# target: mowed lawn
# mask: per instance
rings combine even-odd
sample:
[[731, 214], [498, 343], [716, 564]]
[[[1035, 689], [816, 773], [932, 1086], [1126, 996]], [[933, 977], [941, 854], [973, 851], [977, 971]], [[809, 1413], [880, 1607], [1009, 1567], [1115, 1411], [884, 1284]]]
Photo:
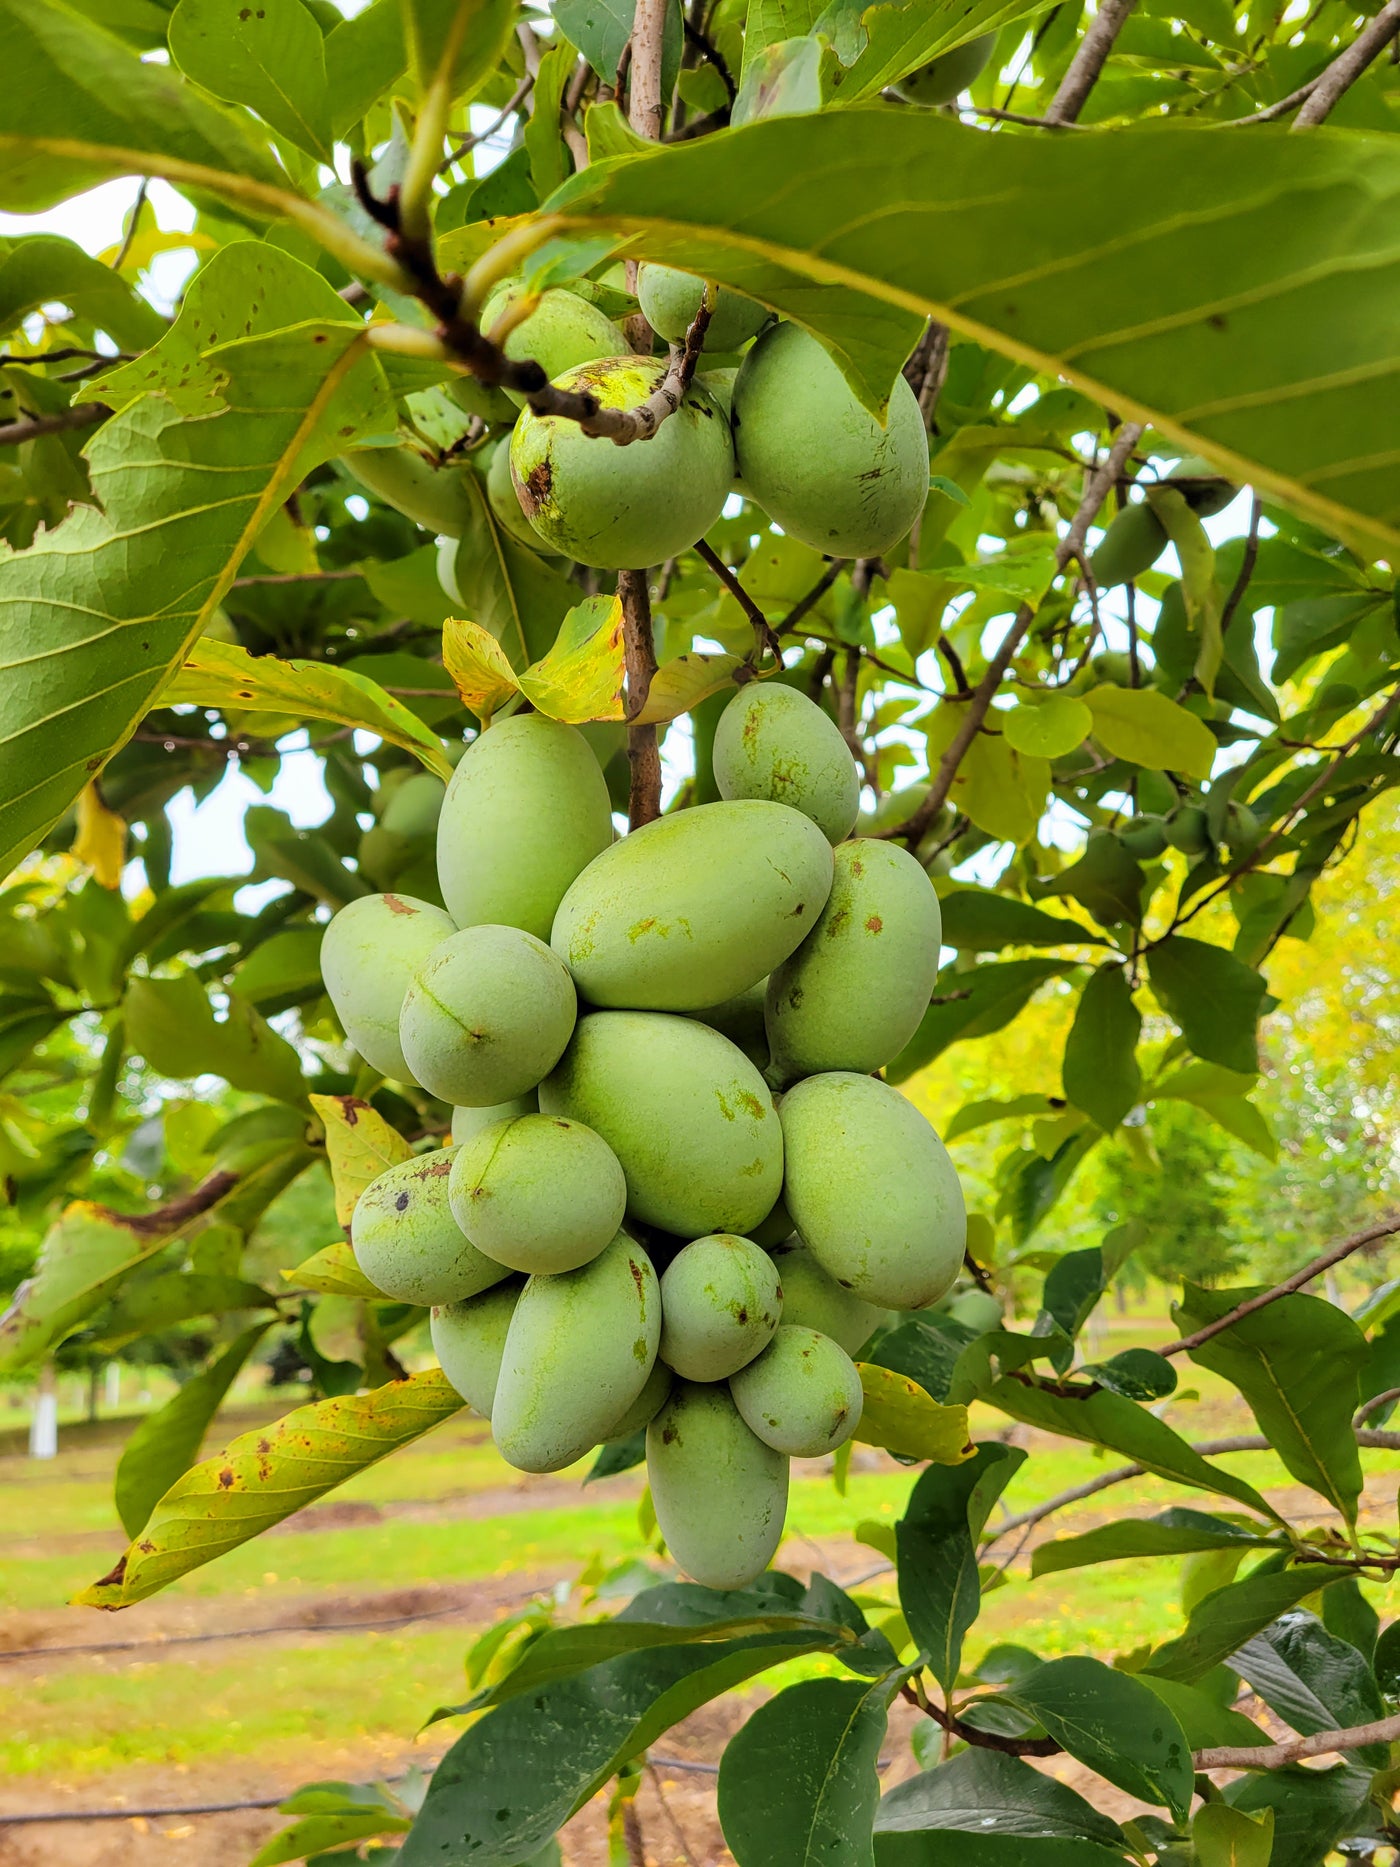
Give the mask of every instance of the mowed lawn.
[[[669, 1571], [639, 1529], [640, 1473], [584, 1489], [583, 1468], [551, 1478], [524, 1478], [499, 1460], [479, 1419], [464, 1413], [278, 1530], [193, 1573], [156, 1598], [116, 1616], [63, 1608], [68, 1597], [106, 1571], [125, 1543], [109, 1499], [121, 1429], [69, 1428], [53, 1465], [0, 1457], [0, 1485], [11, 1506], [0, 1564], [0, 1650], [121, 1641], [151, 1642], [140, 1651], [91, 1656], [47, 1652], [0, 1660], [0, 1773], [27, 1781], [26, 1806], [43, 1779], [66, 1786], [134, 1765], [186, 1772], [202, 1793], [238, 1762], [275, 1754], [280, 1783], [304, 1752], [306, 1775], [324, 1775], [372, 1756], [402, 1759], [431, 1710], [464, 1696], [463, 1656], [473, 1637], [500, 1616], [594, 1566], [645, 1556], [660, 1577]], [[1024, 1553], [987, 1598], [968, 1653], [1011, 1639], [1047, 1655], [1086, 1649], [1108, 1657], [1160, 1639], [1180, 1625], [1178, 1563], [1118, 1564], [1031, 1580]], [[819, 1462], [795, 1466], [782, 1565], [804, 1574], [816, 1566], [844, 1583], [869, 1574], [881, 1557], [855, 1538], [862, 1522], [893, 1523], [917, 1474], [862, 1448], [843, 1498]], [[1023, 1510], [1122, 1462], [1087, 1448], [1022, 1434], [1033, 1453], [1005, 1497], [1009, 1511]], [[1146, 1478], [1122, 1485], [1052, 1520], [1047, 1535], [1184, 1501], [1210, 1509], [1210, 1500]], [[1193, 1370], [1189, 1384], [1200, 1394], [1172, 1411], [1191, 1438], [1250, 1429], [1252, 1422], [1225, 1389]], [[432, 1613], [435, 1617], [380, 1630], [331, 1631], [295, 1625], [318, 1614], [349, 1621]], [[1290, 1485], [1272, 1454], [1236, 1454], [1226, 1462], [1265, 1488]], [[875, 1576], [855, 1589], [874, 1620], [894, 1606], [890, 1578]], [[226, 1414], [214, 1445], [277, 1410], [262, 1400]], [[289, 1631], [162, 1647], [165, 1638], [291, 1624]], [[424, 1759], [438, 1755], [455, 1727], [441, 1724], [421, 1736]], [[977, 1409], [973, 1436], [1004, 1434], [1005, 1417]], [[1108, 1326], [1113, 1349], [1144, 1336], [1142, 1322]], [[1290, 1487], [1288, 1509], [1304, 1517], [1321, 1501]], [[993, 1553], [1004, 1561], [1017, 1545], [1013, 1535]]]

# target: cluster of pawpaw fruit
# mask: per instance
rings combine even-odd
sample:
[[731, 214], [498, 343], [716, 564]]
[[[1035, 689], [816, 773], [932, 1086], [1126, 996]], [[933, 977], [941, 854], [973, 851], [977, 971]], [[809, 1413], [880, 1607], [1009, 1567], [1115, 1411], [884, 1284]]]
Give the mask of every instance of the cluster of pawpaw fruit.
[[617, 839], [602, 771], [580, 732], [532, 712], [497, 720], [465, 749], [438, 817], [436, 867], [444, 908], [393, 892], [354, 900], [330, 922], [321, 954], [325, 983], [348, 1037], [372, 1068], [453, 1105], [451, 1143], [389, 1168], [360, 1195], [350, 1231], [363, 1273], [389, 1298], [432, 1307], [432, 1341], [448, 1380], [487, 1417], [502, 1455], [524, 1471], [554, 1471], [645, 1428], [649, 1477], [659, 1528], [680, 1567], [710, 1586], [737, 1586], [766, 1568], [783, 1531], [789, 1459], [831, 1453], [858, 1427], [863, 1386], [852, 1356], [891, 1310], [919, 1310], [945, 1295], [964, 1260], [965, 1216], [957, 1175], [924, 1115], [876, 1074], [910, 1039], [935, 985], [941, 929], [937, 894], [916, 859], [887, 841], [853, 836], [860, 794], [855, 764], [834, 722], [795, 688], [752, 681], [727, 706], [716, 729], [713, 762], [721, 800], [668, 814]]

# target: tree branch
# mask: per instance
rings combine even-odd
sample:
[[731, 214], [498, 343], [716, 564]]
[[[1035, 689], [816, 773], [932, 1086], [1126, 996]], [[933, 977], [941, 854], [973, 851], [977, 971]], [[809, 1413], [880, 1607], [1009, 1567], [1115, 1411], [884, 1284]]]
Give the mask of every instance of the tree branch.
[[1249, 531], [1239, 573], [1231, 590], [1221, 614], [1220, 635], [1224, 638], [1252, 578], [1259, 550], [1262, 503], [1256, 491], [1252, 496]]
[[1367, 1399], [1356, 1412], [1353, 1423], [1354, 1427], [1361, 1427], [1365, 1420], [1385, 1406], [1396, 1400], [1400, 1400], [1400, 1387], [1393, 1387]]
[[1292, 125], [1294, 131], [1314, 126], [1325, 120], [1342, 96], [1400, 31], [1400, 0], [1388, 0], [1388, 4], [1372, 19], [1354, 42], [1329, 65], [1312, 86]]
[[652, 141], [659, 141], [663, 131], [666, 100], [662, 93], [663, 41], [668, 8], [665, 0], [638, 0], [632, 29], [629, 86], [629, 124], [636, 133]]
[[619, 571], [617, 591], [623, 610], [628, 729], [628, 756], [630, 769], [629, 826], [634, 829], [660, 816], [661, 773], [656, 725], [632, 723], [645, 705], [657, 666], [653, 634], [647, 570], [635, 569]]
[[[945, 803], [962, 760], [982, 726], [1010, 663], [1034, 620], [1036, 611], [1030, 604], [1023, 604], [965, 707], [964, 715], [932, 778], [927, 797], [908, 820], [883, 834], [916, 846]], [[1055, 549], [1057, 571], [1063, 571], [1072, 560], [1082, 560], [1088, 531], [1143, 432], [1142, 424], [1124, 423], [1105, 462], [1091, 474], [1071, 525]]]
[[817, 581], [794, 605], [778, 627], [777, 634], [781, 635], [792, 631], [816, 606], [836, 581], [847, 561], [839, 558], [831, 561]]
[[1307, 1759], [1400, 1740], [1400, 1713], [1367, 1724], [1325, 1731], [1257, 1747], [1202, 1749], [1195, 1753], [1194, 1766], [1197, 1771], [1221, 1769], [1275, 1769]]
[[1119, 32], [1133, 8], [1134, 0], [1102, 0], [1045, 115], [1045, 123], [1051, 127], [1061, 127], [1075, 122], [1099, 77]]
[[754, 629], [759, 651], [765, 648], [781, 661], [781, 647], [776, 634], [765, 614], [745, 589], [736, 574], [702, 538], [694, 547], [697, 554], [735, 599]]
[[111, 411], [107, 405], [99, 403], [86, 403], [48, 414], [31, 416], [0, 426], [0, 445], [17, 445], [47, 434], [83, 428], [98, 424], [109, 416]]

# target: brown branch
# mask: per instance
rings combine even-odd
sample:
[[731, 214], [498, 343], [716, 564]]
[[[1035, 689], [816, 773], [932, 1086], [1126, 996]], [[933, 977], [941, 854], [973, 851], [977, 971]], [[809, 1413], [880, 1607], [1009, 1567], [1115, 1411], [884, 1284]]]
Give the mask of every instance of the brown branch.
[[1045, 117], [1038, 117], [991, 106], [983, 107], [970, 105], [959, 107], [959, 114], [1008, 122], [1027, 127], [1082, 130], [1089, 128], [1070, 121], [1058, 121]]
[[1332, 62], [1314, 83], [1292, 126], [1293, 131], [1315, 126], [1325, 120], [1342, 96], [1400, 32], [1400, 0], [1389, 0], [1353, 43]]
[[1166, 1357], [1188, 1352], [1247, 1317], [1286, 1295], [1293, 1293], [1353, 1253], [1400, 1231], [1400, 1213], [1394, 1213], [1378, 1223], [1343, 1240], [1282, 1283], [1243, 1302], [1226, 1314], [1192, 1333], [1155, 1351]]
[[[965, 708], [964, 716], [932, 776], [928, 795], [909, 820], [884, 834], [916, 845], [945, 804], [962, 760], [980, 730], [1013, 657], [1034, 621], [1036, 610], [1023, 603]], [[1124, 423], [1105, 462], [1090, 475], [1076, 514], [1055, 552], [1057, 571], [1063, 571], [1072, 560], [1083, 562], [1085, 542], [1090, 527], [1141, 436], [1142, 424]]]
[[776, 633], [762, 610], [744, 588], [737, 575], [702, 538], [694, 547], [697, 554], [735, 599], [754, 629], [758, 653], [765, 648], [781, 661], [781, 646]]
[[94, 1208], [107, 1221], [142, 1236], [156, 1236], [168, 1232], [174, 1232], [215, 1205], [238, 1182], [239, 1174], [228, 1170], [220, 1170], [211, 1175], [190, 1193], [144, 1214], [134, 1215], [120, 1213], [106, 1207]]
[[1059, 1753], [1062, 1747], [1050, 1737], [1036, 1739], [1007, 1737], [971, 1725], [922, 1694], [914, 1694], [906, 1687], [901, 1691], [947, 1732], [974, 1747], [985, 1748], [1020, 1757], [1032, 1756], [1047, 1757]]
[[1309, 96], [1318, 80], [1310, 80], [1274, 103], [1246, 116], [1228, 120], [1224, 127], [1241, 127], [1275, 120], [1285, 115]]
[[119, 248], [111, 263], [111, 270], [118, 275], [129, 256], [137, 233], [142, 210], [147, 200], [150, 183], [150, 177], [143, 177], [140, 182]]
[[687, 17], [684, 26], [685, 38], [715, 69], [726, 89], [731, 104], [736, 100], [738, 93], [738, 87], [726, 59], [709, 37]]
[[1400, 1713], [1367, 1724], [1324, 1731], [1275, 1743], [1246, 1748], [1225, 1747], [1199, 1750], [1193, 1756], [1196, 1771], [1223, 1769], [1277, 1769], [1306, 1759], [1364, 1748], [1374, 1744], [1386, 1744], [1400, 1739]]
[[1252, 496], [1249, 531], [1240, 570], [1222, 611], [1220, 625], [1220, 635], [1223, 640], [1253, 576], [1259, 548], [1263, 505], [1256, 491]]
[[1393, 1387], [1367, 1399], [1357, 1411], [1354, 1417], [1354, 1426], [1360, 1427], [1366, 1419], [1386, 1405], [1400, 1399], [1400, 1387]]
[[79, 404], [71, 408], [47, 414], [28, 417], [0, 426], [0, 445], [17, 445], [47, 434], [90, 427], [106, 419], [112, 412], [107, 405], [95, 402]]
[[509, 100], [494, 120], [482, 131], [468, 134], [448, 155], [439, 167], [439, 173], [458, 162], [480, 144], [498, 132], [512, 115], [528, 97], [534, 85], [536, 75], [535, 71], [528, 71]]
[[937, 639], [936, 647], [938, 653], [945, 663], [957, 694], [962, 697], [968, 697], [971, 692], [963, 663], [954, 646], [946, 633], [940, 633]]
[[28, 355], [0, 353], [0, 368], [12, 365], [26, 368], [38, 365], [77, 360], [90, 360], [106, 365], [132, 360], [132, 353], [120, 352], [104, 352], [83, 346], [67, 345]]
[[781, 635], [792, 631], [816, 606], [838, 578], [847, 561], [839, 558], [831, 561], [815, 584], [797, 601], [778, 627], [777, 633]]
[[618, 596], [623, 609], [628, 728], [628, 755], [630, 770], [629, 827], [634, 829], [660, 816], [661, 772], [656, 725], [632, 723], [645, 705], [657, 667], [646, 569], [630, 569], [618, 573]]
[[1099, 0], [1098, 8], [1046, 113], [1046, 123], [1053, 128], [1075, 123], [1099, 77], [1116, 39], [1134, 4], [1134, 0]]
[[675, 1836], [687, 1867], [701, 1867], [689, 1844], [686, 1832], [672, 1809], [665, 1792], [661, 1776], [654, 1760], [649, 1759], [646, 1766], [659, 1804]]
[[229, 588], [236, 589], [251, 587], [277, 586], [363, 579], [365, 575], [363, 568], [346, 568], [302, 572], [280, 573], [256, 573], [237, 577]]
[[637, 0], [631, 39], [631, 58], [629, 78], [629, 124], [636, 133], [652, 141], [659, 141], [663, 132], [666, 101], [662, 89], [663, 41], [668, 8], [665, 0]]

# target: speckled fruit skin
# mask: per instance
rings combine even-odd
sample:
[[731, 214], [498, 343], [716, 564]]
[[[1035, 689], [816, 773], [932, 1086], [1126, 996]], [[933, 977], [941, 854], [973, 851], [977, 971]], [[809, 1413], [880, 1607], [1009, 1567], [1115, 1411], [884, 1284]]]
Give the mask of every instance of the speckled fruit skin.
[[641, 1392], [622, 1416], [612, 1424], [603, 1437], [603, 1444], [627, 1439], [647, 1426], [670, 1396], [674, 1385], [673, 1371], [657, 1358]]
[[711, 1588], [740, 1588], [765, 1571], [781, 1541], [788, 1490], [788, 1460], [755, 1436], [740, 1415], [726, 1386], [680, 1383], [647, 1429], [647, 1472], [658, 1525], [673, 1559], [693, 1580]]
[[454, 931], [453, 921], [442, 909], [406, 895], [367, 895], [345, 905], [328, 924], [321, 947], [322, 979], [349, 1041], [373, 1068], [396, 1081], [414, 1082], [400, 1043], [399, 1024], [403, 1001], [415, 971], [432, 950]]
[[655, 1363], [661, 1323], [660, 1288], [646, 1251], [621, 1232], [601, 1253], [583, 1268], [554, 1276], [531, 1276], [512, 1317], [497, 1384], [492, 1415], [493, 1436], [502, 1456], [519, 1469], [541, 1473], [563, 1469], [603, 1441], [640, 1395]]
[[631, 1217], [688, 1240], [722, 1230], [745, 1235], [769, 1213], [782, 1187], [783, 1139], [770, 1092], [748, 1058], [718, 1033], [696, 1021], [653, 1013], [608, 1011], [583, 1016], [559, 1066], [540, 1086], [540, 1109], [586, 1123], [601, 1134], [621, 1161], [628, 1188], [628, 1210]]
[[888, 1311], [865, 1301], [835, 1281], [800, 1239], [794, 1238], [772, 1250], [783, 1292], [783, 1326], [799, 1326], [816, 1330], [836, 1341], [849, 1355], [854, 1356], [886, 1318]]
[[[718, 520], [733, 480], [734, 460], [729, 424], [706, 390], [693, 383], [679, 409], [646, 441], [618, 448], [609, 439], [585, 436], [574, 421], [523, 411], [512, 438], [509, 466], [527, 521], [559, 552], [589, 566], [612, 570], [658, 563], [691, 547]], [[663, 379], [666, 364], [629, 355], [606, 358], [562, 373], [557, 386], [593, 394], [603, 407], [628, 408], [645, 400]]]
[[449, 1383], [475, 1411], [489, 1419], [509, 1325], [525, 1281], [517, 1276], [509, 1278], [463, 1302], [433, 1308], [429, 1325], [434, 1352]]
[[872, 1077], [842, 1072], [809, 1077], [784, 1095], [780, 1109], [786, 1149], [785, 1199], [801, 1238], [836, 1282], [871, 1303], [901, 1310], [920, 1309], [938, 1300], [953, 1284], [963, 1261], [966, 1232], [965, 1209], [957, 1175], [942, 1143], [922, 1114], [896, 1090]]
[[515, 926], [547, 941], [558, 905], [577, 874], [614, 839], [611, 804], [601, 767], [584, 737], [572, 727], [534, 713], [498, 720], [469, 746], [450, 780], [438, 824], [437, 857], [439, 879], [450, 916], [459, 928], [485, 923]]
[[[701, 304], [706, 280], [694, 274], [656, 264], [643, 264], [638, 271], [638, 303], [650, 327], [667, 342], [682, 342]], [[701, 348], [713, 352], [733, 351], [758, 333], [773, 316], [765, 306], [739, 293], [718, 289], [715, 306]]]
[[617, 1233], [626, 1209], [626, 1187], [621, 1165], [605, 1141], [585, 1124], [538, 1113], [504, 1120], [481, 1131], [458, 1150], [449, 1185], [450, 1209], [464, 1233], [481, 1251], [518, 1272], [552, 1274], [573, 1270], [595, 1258]]
[[864, 1399], [859, 1372], [847, 1352], [830, 1337], [810, 1328], [784, 1324], [760, 1356], [730, 1377], [730, 1390], [738, 1410], [752, 1431], [766, 1444], [790, 1457], [814, 1458], [829, 1453], [851, 1438], [859, 1423]]
[[357, 1263], [375, 1287], [394, 1300], [426, 1306], [459, 1302], [493, 1286], [509, 1274], [506, 1267], [487, 1258], [468, 1241], [452, 1215], [448, 1199], [450, 1172], [456, 1149], [446, 1148], [396, 1164], [378, 1177], [362, 1192], [352, 1215], [350, 1236]]
[[542, 555], [558, 556], [556, 549], [533, 528], [523, 512], [511, 477], [509, 460], [510, 436], [503, 436], [495, 446], [487, 473], [486, 486], [489, 503], [504, 530], [516, 540]]
[[526, 1094], [503, 1102], [478, 1108], [462, 1106], [453, 1109], [451, 1125], [451, 1141], [458, 1145], [465, 1144], [484, 1129], [500, 1121], [538, 1112], [538, 1096], [533, 1090]]
[[941, 914], [936, 890], [915, 857], [886, 840], [858, 839], [836, 849], [832, 891], [808, 939], [770, 977], [765, 1011], [773, 1080], [790, 1081], [817, 1073], [844, 1070], [869, 1074], [892, 1060], [914, 1034], [929, 1003], [937, 976], [941, 937]]
[[967, 42], [940, 56], [899, 80], [893, 88], [909, 102], [926, 106], [941, 106], [952, 102], [970, 86], [985, 68], [992, 54], [998, 36], [994, 31]]
[[765, 1349], [778, 1328], [782, 1310], [782, 1290], [771, 1258], [749, 1239], [731, 1234], [716, 1234], [693, 1241], [672, 1260], [661, 1279], [663, 1319], [660, 1358], [685, 1380], [714, 1383], [736, 1373]]
[[[597, 306], [563, 288], [552, 288], [543, 293], [535, 310], [507, 336], [503, 349], [512, 361], [534, 360], [539, 363], [550, 380], [573, 367], [601, 358], [621, 355], [629, 349], [624, 334]], [[507, 281], [494, 290], [483, 307], [481, 329], [489, 331], [500, 315], [522, 295], [520, 283]], [[519, 407], [525, 397], [508, 389], [504, 394]]]
[[727, 706], [716, 729], [712, 758], [714, 774], [722, 799], [767, 799], [792, 807], [813, 820], [833, 845], [850, 835], [859, 811], [860, 783], [854, 760], [837, 726], [821, 708], [793, 688], [775, 683], [750, 682]]
[[819, 914], [831, 888], [831, 848], [811, 820], [786, 806], [758, 800], [701, 805], [648, 823], [604, 851], [572, 884], [555, 917], [550, 944], [573, 974], [584, 999], [603, 1008], [700, 1010], [746, 991], [796, 948]]
[[928, 443], [916, 397], [903, 377], [897, 377], [883, 428], [857, 400], [835, 364], [814, 338], [794, 324], [782, 322], [763, 334], [746, 355], [735, 382], [731, 415], [738, 466], [744, 488], [786, 532], [827, 555], [863, 557], [882, 555], [906, 535], [925, 504], [929, 485]]
[[456, 1105], [483, 1106], [526, 1094], [557, 1062], [571, 1035], [577, 1013], [577, 996], [566, 968], [543, 942], [516, 927], [477, 925], [454, 934], [437, 946], [415, 972], [400, 1017], [400, 1038], [405, 1056], [419, 1081], [434, 1094]]

